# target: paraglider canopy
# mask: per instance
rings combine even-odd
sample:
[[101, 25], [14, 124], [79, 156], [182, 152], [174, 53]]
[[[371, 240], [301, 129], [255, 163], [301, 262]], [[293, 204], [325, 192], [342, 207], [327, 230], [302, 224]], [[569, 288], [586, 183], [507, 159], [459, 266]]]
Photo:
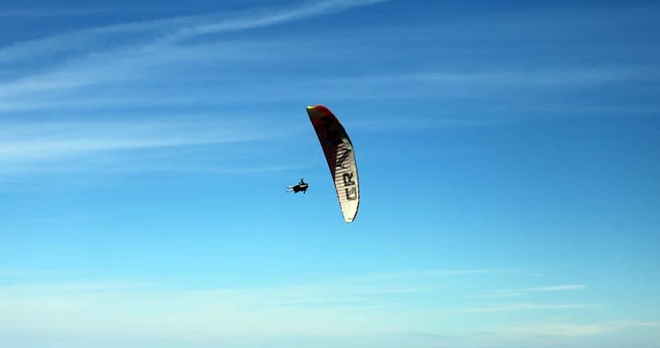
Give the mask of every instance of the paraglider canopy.
[[322, 105], [307, 106], [307, 112], [317, 135], [322, 148], [333, 180], [339, 203], [345, 222], [349, 223], [354, 221], [358, 211], [360, 198], [359, 180], [353, 145], [346, 131], [341, 123], [329, 109]]

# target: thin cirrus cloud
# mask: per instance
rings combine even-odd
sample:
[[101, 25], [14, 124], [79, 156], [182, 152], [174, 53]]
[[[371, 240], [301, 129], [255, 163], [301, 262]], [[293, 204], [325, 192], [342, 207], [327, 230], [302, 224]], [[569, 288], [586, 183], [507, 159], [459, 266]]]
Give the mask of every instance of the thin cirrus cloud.
[[[45, 283], [24, 282], [0, 287], [0, 310], [10, 316], [0, 317], [1, 328], [21, 331], [38, 329], [41, 333], [52, 329], [81, 334], [102, 326], [106, 334], [121, 333], [147, 334], [158, 328], [175, 336], [185, 336], [191, 329], [200, 330], [211, 337], [219, 337], [237, 334], [322, 334], [331, 335], [388, 333], [414, 330], [418, 321], [441, 317], [454, 317], [472, 313], [499, 315], [523, 311], [535, 311], [593, 309], [598, 307], [589, 304], [555, 303], [515, 303], [487, 306], [457, 307], [450, 301], [430, 301], [418, 306], [402, 308], [401, 303], [415, 303], [421, 294], [430, 294], [435, 297], [451, 297], [457, 294], [442, 287], [458, 283], [466, 286], [485, 274], [499, 271], [471, 270], [417, 272], [414, 278], [408, 273], [332, 279], [310, 283], [294, 283], [276, 287], [268, 286], [252, 288], [190, 287], [183, 289], [172, 286], [126, 281], [97, 281]], [[131, 324], [116, 319], [127, 316], [134, 318]], [[57, 319], [63, 316], [71, 319], [64, 321]]]
[[[210, 145], [221, 146], [217, 151], [222, 151], [222, 145], [241, 143], [274, 141], [287, 135], [291, 131], [260, 121], [261, 127], [247, 120], [216, 119], [199, 117], [182, 119], [184, 118], [166, 118], [142, 120], [71, 121], [11, 122], [5, 123], [0, 131], [0, 174], [15, 174], [29, 172], [49, 172], [67, 167], [73, 170], [86, 169], [79, 164], [91, 159], [98, 165], [104, 158], [110, 160], [104, 168], [112, 167], [115, 153], [124, 153], [118, 160], [126, 159], [126, 151], [133, 153], [134, 162], [151, 158], [140, 152], [150, 150], [166, 151], [170, 159], [177, 154], [176, 149], [189, 147]], [[148, 163], [142, 163], [143, 169], [149, 169]]]
[[502, 290], [497, 290], [491, 291], [487, 293], [479, 295], [475, 297], [487, 298], [510, 297], [520, 297], [527, 294], [534, 293], [546, 293], [550, 292], [571, 291], [582, 290], [586, 288], [586, 285], [580, 284], [569, 284], [567, 285], [558, 285], [539, 287], [526, 288], [522, 289]]
[[95, 48], [104, 47], [100, 43], [112, 38], [117, 35], [133, 35], [137, 34], [152, 35], [153, 40], [145, 46], [138, 46], [143, 49], [164, 44], [168, 44], [201, 35], [230, 31], [244, 30], [281, 24], [310, 17], [329, 14], [344, 11], [355, 7], [366, 6], [391, 0], [358, 0], [354, 1], [340, 0], [324, 0], [326, 1], [308, 2], [284, 9], [251, 11], [237, 15], [231, 16], [219, 13], [207, 15], [188, 16], [112, 25], [101, 27], [85, 29], [44, 38], [23, 42], [0, 48], [0, 63], [11, 63], [23, 59], [45, 54], [70, 50], [78, 51], [81, 43], [90, 43]]
[[[253, 55], [265, 55], [248, 47], [233, 43], [192, 45], [181, 49], [175, 43], [201, 35], [271, 26], [381, 2], [386, 0], [345, 1], [333, 0], [320, 2], [312, 2], [281, 10], [259, 11], [228, 18], [220, 14], [185, 17], [116, 25], [83, 30], [11, 45], [0, 49], [0, 65], [7, 65], [48, 54], [52, 56], [59, 51], [71, 50], [73, 54], [66, 55], [59, 64], [45, 64], [32, 72], [28, 70], [0, 83], [0, 113], [62, 107], [116, 105], [127, 105], [145, 103], [152, 105], [156, 99], [163, 100], [161, 92], [157, 98], [149, 98], [149, 88], [142, 88], [145, 97], [135, 98], [133, 94], [113, 94], [89, 95], [82, 88], [103, 85], [120, 85], [134, 80], [149, 84], [162, 78], [163, 72], [157, 69], [165, 67], [169, 81], [177, 78], [176, 70], [170, 68], [175, 65], [180, 68], [182, 63], [193, 63], [205, 60], [214, 66], [213, 71], [224, 71], [222, 78], [231, 75], [232, 65], [217, 67], [220, 63], [239, 59], [243, 61]], [[62, 98], [72, 91], [83, 94], [84, 98]], [[175, 93], [174, 99], [189, 101], [190, 97]], [[127, 35], [121, 42], [128, 43], [117, 44], [117, 35]], [[235, 100], [238, 96], [234, 93], [226, 98]], [[195, 99], [210, 99], [205, 95], [201, 95]], [[188, 76], [185, 72], [179, 76]]]
[[[613, 85], [618, 83], [651, 81], [658, 78], [652, 69], [635, 66], [599, 67], [583, 67], [579, 66], [555, 68], [532, 67], [525, 71], [505, 67], [461, 70], [455, 70], [437, 67], [421, 71], [374, 74], [365, 73], [360, 76], [297, 76], [293, 71], [284, 79], [234, 75], [239, 62], [248, 59], [278, 60], [277, 64], [288, 61], [286, 52], [299, 52], [283, 43], [283, 47], [264, 46], [260, 43], [242, 44], [235, 42], [186, 44], [184, 49], [176, 44], [198, 36], [272, 26], [382, 2], [378, 0], [353, 2], [335, 0], [309, 3], [279, 10], [257, 11], [231, 16], [217, 14], [174, 18], [94, 28], [0, 48], [0, 64], [44, 54], [43, 50], [86, 50], [60, 64], [39, 73], [0, 83], [0, 113], [61, 108], [120, 107], [130, 105], [173, 105], [197, 102], [214, 103], [263, 101], [268, 102], [316, 98], [322, 95], [325, 100], [414, 99], [488, 98], [494, 101], [507, 99], [510, 93], [517, 93], [518, 104], [540, 111], [562, 107], [572, 111], [585, 111], [585, 105], [571, 105], [562, 94], [557, 96], [547, 92], [561, 91], [568, 87], [578, 88]], [[170, 96], [165, 101], [159, 88], [191, 79], [186, 70], [205, 60], [208, 68], [219, 74], [214, 80], [205, 81], [202, 88], [187, 90], [185, 94], [167, 91]], [[117, 88], [98, 92], [85, 87], [120, 85], [128, 82], [142, 84], [140, 97]], [[118, 35], [128, 35], [127, 43], [117, 47], [113, 39]], [[322, 61], [321, 53], [308, 53], [307, 60]], [[79, 93], [83, 98], [61, 98], [69, 92]], [[162, 80], [163, 71], [167, 72], [167, 81]], [[600, 112], [591, 105], [587, 111]], [[208, 93], [208, 86], [213, 86], [214, 93]], [[232, 89], [221, 88], [231, 83]], [[646, 106], [651, 110], [658, 110], [653, 106]], [[338, 50], [348, 50], [347, 45]], [[636, 111], [628, 107], [624, 111]]]
[[[249, 88], [240, 82], [233, 91], [217, 90], [213, 94], [203, 90], [196, 91], [194, 96], [184, 95], [174, 96], [173, 100], [158, 102], [163, 104], [184, 103], [194, 100], [212, 100], [216, 102], [239, 101], [270, 101], [299, 99], [306, 95], [322, 94], [326, 99], [334, 99], [433, 98], [441, 96], [445, 99], [477, 97], [489, 95], [493, 98], [514, 89], [535, 87], [538, 91], [550, 88], [587, 87], [600, 84], [650, 80], [653, 76], [640, 71], [614, 71], [605, 69], [601, 70], [564, 72], [558, 75], [548, 72], [501, 72], [496, 74], [454, 73], [435, 72], [352, 77], [320, 78], [302, 78], [287, 82], [262, 80], [258, 85]], [[151, 104], [159, 99], [145, 91], [143, 96], [119, 95], [117, 99], [99, 100], [75, 101], [58, 99], [48, 100], [35, 100], [36, 95], [45, 91], [59, 92], [104, 83], [116, 83], [150, 77], [149, 68], [203, 60], [205, 48], [201, 48], [199, 54], [175, 55], [153, 55], [113, 57], [106, 56], [107, 60], [100, 61], [96, 58], [41, 75], [17, 81], [0, 84], [0, 98], [7, 100], [0, 108], [0, 112], [61, 107], [113, 104], [120, 105], [124, 102], [130, 105]], [[229, 74], [222, 77], [231, 79], [233, 75]], [[97, 70], [100, 65], [105, 67], [103, 71]], [[245, 93], [239, 93], [244, 86]]]
[[[475, 269], [437, 270], [366, 275], [341, 278], [321, 279], [315, 282], [291, 282], [278, 286], [265, 286], [228, 288], [211, 284], [195, 285], [189, 282], [182, 288], [174, 278], [169, 285], [164, 278], [157, 282], [110, 280], [76, 280], [55, 282], [14, 279], [13, 284], [0, 286], [0, 327], [0, 334], [15, 332], [51, 337], [54, 333], [65, 336], [78, 337], [93, 333], [100, 337], [131, 338], [156, 336], [170, 340], [190, 341], [201, 335], [211, 343], [250, 337], [291, 337], [303, 335], [322, 335], [330, 339], [353, 336], [370, 337], [393, 335], [400, 338], [417, 336], [419, 340], [443, 342], [455, 347], [478, 347], [488, 343], [522, 347], [525, 343], [560, 342], [567, 339], [589, 336], [603, 336], [609, 333], [631, 329], [651, 331], [660, 327], [660, 323], [635, 319], [614, 321], [599, 320], [577, 321], [570, 315], [553, 316], [549, 313], [574, 313], [578, 311], [599, 311], [602, 305], [595, 303], [565, 302], [551, 297], [542, 302], [507, 302], [459, 301], [460, 294], [478, 285], [486, 274], [497, 275], [503, 272], [522, 272], [522, 268], [498, 269]], [[579, 290], [581, 284], [523, 288], [524, 291], [554, 293], [558, 291]], [[461, 323], [469, 318], [470, 322], [462, 326], [460, 331], [447, 334], [451, 322]]]
[[269, 26], [315, 16], [322, 14], [331, 14], [357, 7], [385, 2], [390, 0], [328, 0], [312, 3], [308, 3], [298, 7], [276, 12], [271, 12], [267, 14], [257, 14], [243, 18], [231, 19], [215, 23], [203, 24], [191, 27], [183, 28], [169, 38], [172, 39], [181, 39], [206, 34], [228, 31], [241, 30]]
[[113, 10], [109, 8], [48, 8], [33, 8], [9, 9], [0, 12], [0, 18], [4, 17], [14, 19], [18, 18], [22, 19], [29, 18], [64, 17], [78, 17], [109, 12]]
[[587, 324], [583, 324], [566, 322], [544, 322], [525, 324], [512, 327], [502, 327], [498, 329], [498, 333], [502, 336], [515, 337], [526, 336], [539, 338], [557, 336], [569, 337], [590, 336], [601, 335], [616, 331], [639, 328], [656, 328], [660, 327], [660, 323], [654, 322], [626, 321], [616, 321], [610, 322], [605, 321]]

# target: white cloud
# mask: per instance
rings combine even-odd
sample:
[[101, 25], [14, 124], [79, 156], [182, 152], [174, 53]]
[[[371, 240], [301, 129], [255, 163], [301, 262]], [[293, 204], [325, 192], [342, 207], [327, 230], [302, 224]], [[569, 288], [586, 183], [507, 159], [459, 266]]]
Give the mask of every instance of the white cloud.
[[[507, 344], [603, 335], [609, 332], [634, 328], [657, 329], [660, 323], [650, 321], [624, 320], [609, 322], [593, 321], [574, 323], [561, 318], [549, 322], [546, 315], [519, 322], [512, 318], [515, 312], [563, 311], [575, 315], [576, 311], [600, 309], [599, 305], [586, 303], [516, 303], [452, 308], [452, 300], [437, 302], [417, 302], [420, 296], [442, 297], [453, 294], [438, 289], [438, 284], [455, 284], [456, 278], [469, 277], [474, 280], [488, 273], [502, 272], [497, 269], [461, 269], [367, 275], [275, 286], [228, 288], [206, 286], [194, 288], [188, 280], [183, 288], [178, 287], [176, 279], [172, 279], [170, 285], [116, 280], [74, 280], [70, 282], [24, 282], [0, 286], [0, 331], [46, 336], [57, 333], [64, 335], [147, 339], [157, 337], [179, 340], [193, 340], [197, 337], [204, 337], [210, 341], [246, 337], [265, 339], [269, 337], [337, 337], [354, 335], [366, 337], [415, 333], [419, 340], [445, 342], [457, 347], [482, 346], [485, 342]], [[469, 319], [471, 324], [454, 331], [451, 326]], [[550, 291], [568, 287], [552, 286], [528, 289]], [[503, 318], [494, 321], [488, 318]], [[468, 285], [461, 279], [460, 284]]]
[[[384, 2], [389, 0], [327, 0], [301, 3], [297, 6], [281, 9], [255, 10], [232, 16], [222, 13], [193, 16], [187, 16], [139, 22], [125, 23], [86, 29], [31, 41], [18, 43], [0, 48], [0, 63], [9, 63], [30, 58], [36, 56], [66, 50], [81, 51], [81, 47], [100, 49], [107, 49], [103, 45], [110, 36], [129, 34], [133, 36], [137, 34], [148, 34], [152, 39], [145, 45], [136, 46], [137, 49], [147, 49], [151, 47], [170, 43], [201, 35], [230, 31], [244, 30], [281, 24], [310, 17], [335, 13], [358, 7]], [[143, 40], [139, 37], [132, 42], [135, 44]]]
[[558, 310], [571, 309], [597, 309], [601, 306], [597, 304], [583, 303], [555, 304], [522, 303], [510, 303], [508, 304], [465, 308], [461, 308], [447, 311], [448, 314], [482, 313], [494, 313], [503, 312], [507, 313], [511, 312], [528, 311]]
[[[167, 105], [198, 102], [238, 100], [246, 101], [267, 98], [272, 92], [256, 86], [247, 87], [225, 79], [231, 76], [233, 68], [238, 64], [254, 58], [262, 59], [270, 54], [271, 50], [258, 44], [224, 43], [209, 43], [178, 46], [182, 41], [202, 35], [276, 25], [386, 1], [381, 0], [348, 1], [340, 0], [309, 2], [288, 8], [252, 11], [232, 17], [222, 14], [184, 17], [116, 25], [83, 30], [0, 48], [0, 64], [32, 59], [58, 51], [70, 50], [76, 53], [67, 55], [60, 63], [52, 65], [35, 63], [40, 69], [29, 69], [31, 76], [19, 72], [17, 77], [0, 82], [0, 112], [4, 113], [61, 108], [122, 107], [141, 105]], [[216, 85], [211, 93], [206, 89], [187, 90], [168, 93], [169, 98], [163, 98], [161, 88], [174, 88], [178, 83], [177, 78], [189, 78], [188, 69], [198, 66], [200, 62], [213, 65], [205, 67], [214, 71], [215, 81], [224, 82], [220, 88]], [[278, 93], [274, 98], [292, 98]], [[107, 88], [101, 91], [90, 87]], [[126, 35], [119, 41], [117, 35]], [[136, 82], [144, 84], [135, 88]], [[230, 83], [232, 88], [225, 88]]]
[[183, 28], [174, 35], [169, 38], [173, 40], [180, 39], [202, 35], [228, 31], [242, 30], [270, 26], [316, 16], [323, 14], [331, 14], [347, 10], [351, 8], [385, 2], [391, 0], [325, 0], [316, 2], [309, 2], [298, 7], [276, 12], [270, 12], [266, 14], [257, 14], [219, 22], [199, 25]]
[[238, 335], [281, 335], [285, 334], [306, 335], [336, 335], [396, 332], [405, 321], [389, 310], [392, 301], [428, 291], [427, 287], [395, 280], [375, 280], [370, 277], [355, 277], [330, 280], [312, 283], [272, 287], [224, 289], [194, 289], [182, 290], [172, 287], [120, 281], [88, 281], [65, 283], [27, 283], [0, 286], [0, 326], [5, 331], [41, 333], [55, 332], [81, 334], [94, 332], [106, 335], [163, 335], [181, 338], [198, 332], [210, 338]]
[[497, 330], [498, 334], [502, 335], [535, 337], [558, 336], [575, 337], [600, 335], [615, 331], [625, 330], [637, 327], [656, 328], [660, 327], [660, 323], [656, 322], [615, 321], [610, 322], [584, 323], [548, 322], [544, 322], [518, 325], [511, 327], [502, 327]]
[[[155, 164], [164, 157], [171, 160], [179, 154], [175, 150], [195, 146], [216, 146], [218, 151], [223, 151], [219, 146], [230, 144], [269, 141], [288, 135], [291, 131], [274, 123], [264, 122], [251, 122], [249, 117], [238, 119], [184, 116], [180, 117], [157, 118], [133, 120], [93, 121], [75, 121], [9, 122], [3, 123], [0, 132], [0, 173], [6, 174], [41, 171], [46, 172], [68, 168], [74, 170], [87, 169], [106, 170], [123, 161], [130, 160], [142, 166], [144, 170], [153, 169], [146, 160], [156, 160]], [[166, 151], [167, 155], [154, 155], [146, 150], [155, 150]], [[85, 163], [94, 165], [105, 164], [99, 168], [83, 168]], [[183, 162], [182, 166], [195, 164]]]
[[581, 290], [587, 287], [586, 285], [578, 284], [570, 284], [568, 285], [558, 285], [539, 287], [528, 288], [520, 289], [500, 290], [496, 290], [483, 294], [475, 296], [477, 297], [487, 298], [508, 297], [519, 297], [529, 293], [538, 293], [549, 292], [568, 291]]
[[41, 7], [37, 8], [6, 9], [0, 13], [0, 18], [3, 17], [7, 18], [11, 17], [15, 19], [18, 17], [22, 19], [26, 18], [56, 17], [76, 17], [97, 14], [110, 11], [110, 8], [65, 8], [59, 7], [47, 8]]

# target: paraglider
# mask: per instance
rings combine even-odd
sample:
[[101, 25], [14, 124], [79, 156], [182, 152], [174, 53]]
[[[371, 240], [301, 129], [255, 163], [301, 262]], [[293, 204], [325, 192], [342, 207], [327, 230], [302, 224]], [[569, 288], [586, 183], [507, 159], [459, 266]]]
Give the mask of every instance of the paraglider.
[[287, 186], [287, 192], [293, 192], [295, 193], [302, 192], [305, 194], [307, 190], [309, 185], [308, 184], [304, 182], [304, 178], [302, 178], [298, 184], [290, 186]]
[[341, 123], [329, 109], [322, 105], [307, 106], [307, 112], [324, 153], [336, 191], [337, 197], [345, 222], [349, 223], [354, 221], [358, 211], [360, 199], [360, 191], [358, 174], [353, 145], [346, 131]]

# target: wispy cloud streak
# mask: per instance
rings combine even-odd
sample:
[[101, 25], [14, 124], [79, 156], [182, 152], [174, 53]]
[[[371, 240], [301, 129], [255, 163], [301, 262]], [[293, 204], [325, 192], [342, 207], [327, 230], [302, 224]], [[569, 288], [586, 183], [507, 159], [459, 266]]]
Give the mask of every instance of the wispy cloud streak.
[[[29, 171], [49, 171], [66, 165], [76, 167], [84, 159], [93, 160], [96, 164], [103, 163], [103, 159], [109, 160], [108, 165], [118, 164], [113, 160], [132, 159], [139, 163], [139, 158], [148, 159], [141, 151], [150, 150], [169, 150], [172, 157], [178, 155], [171, 150], [197, 146], [217, 146], [225, 144], [271, 141], [290, 133], [283, 128], [267, 122], [261, 122], [259, 127], [249, 120], [235, 120], [188, 116], [184, 118], [161, 118], [133, 120], [95, 121], [4, 122], [0, 131], [0, 173], [8, 174]], [[124, 153], [120, 158], [113, 157], [113, 153]], [[150, 168], [144, 162], [145, 169]]]
[[577, 284], [572, 284], [570, 285], [559, 285], [529, 288], [513, 290], [497, 290], [484, 294], [477, 296], [484, 298], [511, 297], [519, 297], [531, 293], [545, 293], [549, 292], [572, 291], [585, 289], [587, 285]]
[[[14, 315], [19, 319], [9, 323], [0, 316], [0, 322], [11, 328], [25, 330], [37, 328], [41, 330], [60, 329], [69, 332], [83, 332], [102, 322], [106, 332], [127, 330], [134, 333], [166, 328], [174, 335], [183, 335], [193, 327], [212, 335], [244, 333], [344, 334], [413, 331], [418, 324], [417, 320], [475, 313], [509, 313], [523, 311], [571, 310], [597, 308], [587, 304], [553, 304], [519, 303], [500, 305], [456, 308], [444, 302], [429, 302], [420, 307], [401, 308], [400, 303], [415, 302], [420, 294], [434, 294], [440, 296], [438, 284], [446, 285], [466, 276], [472, 279], [498, 270], [475, 269], [471, 270], [443, 270], [428, 272], [408, 272], [333, 279], [280, 286], [266, 286], [250, 288], [215, 288], [207, 286], [195, 288], [172, 286], [125, 281], [73, 281], [69, 283], [24, 283], [0, 286], [0, 311]], [[134, 326], [118, 320], [118, 315], [135, 318], [140, 325]], [[60, 316], [78, 319], [65, 322], [57, 321]], [[173, 322], [166, 318], [183, 318]]]
[[317, 2], [310, 2], [300, 7], [285, 10], [273, 13], [263, 14], [259, 14], [243, 18], [231, 19], [217, 23], [203, 24], [183, 29], [169, 38], [173, 40], [178, 39], [184, 39], [190, 37], [207, 34], [229, 31], [241, 30], [264, 27], [294, 21], [300, 19], [312, 17], [322, 14], [331, 14], [347, 10], [351, 8], [385, 2], [391, 0], [328, 0]]
[[[500, 304], [456, 305], [455, 300], [418, 302], [421, 296], [440, 298], [446, 295], [441, 285], [460, 284], [469, 287], [486, 274], [494, 275], [513, 270], [484, 268], [411, 272], [398, 272], [329, 279], [276, 286], [239, 287], [233, 288], [205, 286], [196, 287], [189, 281], [182, 286], [171, 284], [109, 280], [31, 283], [26, 282], [0, 286], [0, 314], [0, 327], [18, 332], [43, 334], [53, 332], [80, 336], [92, 332], [98, 335], [116, 335], [120, 337], [149, 337], [155, 334], [173, 339], [188, 340], [200, 335], [212, 340], [251, 336], [322, 335], [329, 338], [351, 335], [415, 335], [427, 340], [443, 341], [457, 347], [483, 346], [486, 342], [512, 346], [544, 340], [603, 335], [607, 333], [635, 328], [655, 331], [660, 326], [658, 322], [637, 320], [571, 322], [564, 314], [556, 320], [547, 320], [547, 314], [542, 314], [541, 319], [528, 320], [529, 313], [572, 313], [602, 309], [600, 304], [584, 302], [519, 302]], [[582, 289], [580, 284], [523, 288], [530, 292], [554, 292]], [[457, 331], [448, 331], [442, 323], [461, 322], [467, 318], [474, 322]], [[511, 318], [524, 318], [523, 322]]]
[[[188, 76], [186, 68], [201, 62], [214, 65], [208, 67], [220, 72], [216, 80], [223, 81], [232, 76], [231, 72], [238, 63], [222, 66], [218, 65], [234, 58], [236, 62], [244, 62], [251, 54], [264, 55], [269, 51], [260, 51], [236, 43], [194, 44], [183, 47], [179, 45], [194, 37], [231, 31], [239, 31], [277, 25], [382, 2], [388, 0], [375, 0], [353, 1], [331, 0], [318, 2], [307, 2], [290, 8], [251, 11], [237, 15], [218, 14], [191, 16], [122, 24], [81, 30], [0, 48], [0, 66], [7, 65], [6, 71], [12, 71], [13, 63], [49, 57], [38, 65], [40, 69], [20, 71], [0, 83], [0, 112], [7, 112], [79, 107], [112, 107], [132, 105], [162, 105], [170, 103], [187, 103], [203, 100], [241, 100], [241, 96], [234, 93], [224, 96], [216, 91], [213, 95], [204, 94], [201, 89], [194, 97], [177, 93], [164, 101], [156, 86], [171, 86], [171, 80]], [[140, 98], [135, 98], [134, 94], [121, 93], [121, 88], [94, 94], [92, 87], [117, 86], [133, 82], [145, 83]], [[153, 81], [163, 79], [163, 71], [167, 71], [167, 81], [155, 86]], [[253, 93], [255, 98], [263, 97], [263, 93]], [[71, 92], [79, 92], [76, 97], [70, 96]], [[155, 89], [157, 96], [149, 93]], [[240, 92], [241, 86], [233, 86]]]
[[0, 18], [4, 17], [7, 18], [33, 18], [56, 17], [76, 17], [97, 14], [112, 11], [108, 8], [86, 8], [88, 9], [80, 8], [72, 9], [60, 8], [52, 8], [48, 9], [40, 8], [23, 8], [19, 9], [10, 9], [0, 12]]
[[8, 63], [42, 54], [71, 50], [78, 51], [80, 47], [89, 44], [98, 49], [105, 48], [102, 44], [107, 43], [113, 36], [139, 33], [152, 36], [152, 42], [144, 46], [138, 46], [142, 49], [167, 44], [201, 35], [230, 31], [244, 30], [281, 24], [310, 17], [340, 12], [356, 7], [369, 5], [384, 2], [389, 0], [328, 0], [303, 3], [294, 7], [278, 10], [268, 10], [254, 11], [232, 16], [221, 13], [206, 15], [180, 17], [165, 19], [112, 25], [103, 27], [86, 29], [64, 34], [16, 44], [6, 47], [0, 48], [0, 63]]

